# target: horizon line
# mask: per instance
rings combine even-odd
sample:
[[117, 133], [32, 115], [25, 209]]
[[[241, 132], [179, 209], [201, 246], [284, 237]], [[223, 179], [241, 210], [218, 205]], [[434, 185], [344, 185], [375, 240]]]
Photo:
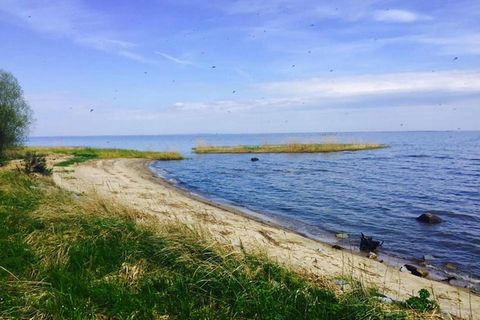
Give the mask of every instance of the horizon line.
[[480, 129], [468, 130], [456, 129], [452, 129], [448, 130], [382, 130], [378, 130], [367, 131], [363, 130], [355, 131], [308, 131], [300, 132], [302, 131], [294, 132], [264, 132], [224, 133], [170, 133], [148, 134], [111, 134], [89, 135], [38, 135], [28, 136], [26, 140], [33, 138], [77, 138], [100, 137], [124, 137], [145, 136], [143, 137], [152, 136], [177, 136], [200, 135], [255, 135], [282, 134], [333, 134], [356, 133], [402, 133], [425, 132], [480, 132]]

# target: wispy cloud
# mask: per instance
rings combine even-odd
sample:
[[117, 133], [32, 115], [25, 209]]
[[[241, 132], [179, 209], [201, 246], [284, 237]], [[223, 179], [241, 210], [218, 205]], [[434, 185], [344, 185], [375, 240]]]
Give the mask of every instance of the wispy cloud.
[[253, 78], [251, 74], [243, 69], [239, 67], [235, 67], [234, 70], [238, 75], [246, 79], [251, 80]]
[[171, 107], [171, 111], [188, 112], [201, 114], [211, 112], [217, 113], [250, 112], [275, 112], [283, 110], [350, 109], [356, 109], [364, 107], [387, 107], [416, 106], [421, 107], [437, 105], [439, 100], [445, 103], [453, 102], [463, 104], [467, 101], [477, 101], [480, 94], [480, 70], [467, 71], [419, 72], [372, 75], [326, 78], [317, 78], [292, 81], [270, 82], [257, 85], [258, 89], [263, 97], [239, 100], [221, 100], [197, 102], [177, 102]]
[[154, 53], [157, 54], [168, 60], [178, 64], [185, 65], [193, 65], [193, 62], [186, 60], [181, 59], [170, 55], [162, 52], [158, 52], [158, 51]]
[[259, 85], [260, 90], [273, 94], [284, 95], [300, 95], [333, 96], [339, 97], [344, 96], [370, 95], [399, 93], [440, 91], [447, 92], [480, 92], [480, 70], [473, 70], [470, 71], [417, 72], [355, 76], [341, 77], [315, 78], [303, 80], [272, 82]]
[[251, 99], [235, 101], [236, 100], [220, 100], [204, 102], [177, 102], [173, 105], [172, 109], [176, 111], [210, 112], [225, 113], [253, 110], [257, 111], [287, 108], [293, 106], [298, 106], [303, 104], [309, 99], [293, 98], [262, 98], [258, 99]]
[[345, 0], [337, 1], [331, 4], [315, 4], [314, 7], [310, 1], [301, 1], [283, 0], [285, 1], [260, 3], [257, 1], [243, 1], [232, 4], [225, 7], [225, 11], [230, 14], [237, 14], [241, 15], [252, 14], [267, 16], [271, 16], [277, 22], [281, 20], [290, 22], [302, 20], [306, 18], [313, 20], [311, 21], [334, 18], [347, 21], [372, 20], [386, 22], [407, 23], [424, 20], [432, 20], [431, 16], [410, 10], [396, 8], [382, 9], [379, 8], [379, 2], [370, 0], [360, 1]]
[[421, 14], [411, 11], [399, 9], [389, 9], [387, 10], [378, 10], [373, 13], [373, 19], [377, 21], [385, 22], [402, 23], [409, 23], [424, 20], [429, 20], [433, 19], [429, 16]]
[[110, 25], [112, 21], [111, 17], [105, 15], [87, 8], [82, 2], [75, 0], [67, 0], [63, 1], [55, 0], [50, 1], [0, 0], [0, 13], [6, 14], [8, 20], [23, 27], [27, 27], [34, 31], [51, 37], [64, 38], [69, 40], [79, 45], [110, 53], [119, 55], [130, 59], [144, 63], [151, 63], [153, 62], [139, 53], [134, 51], [137, 44], [121, 39], [121, 37]]
[[480, 55], [480, 33], [463, 33], [462, 35], [454, 36], [427, 36], [429, 35], [415, 37], [414, 41], [424, 44], [437, 46], [441, 50], [437, 51], [442, 54], [446, 54], [450, 55], [455, 54], [469, 54]]

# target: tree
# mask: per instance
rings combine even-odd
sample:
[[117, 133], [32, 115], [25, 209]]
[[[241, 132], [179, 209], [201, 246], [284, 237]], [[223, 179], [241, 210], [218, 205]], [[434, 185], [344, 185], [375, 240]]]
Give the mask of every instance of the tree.
[[31, 109], [23, 97], [23, 91], [16, 78], [11, 73], [0, 70], [0, 158], [4, 157], [6, 149], [20, 145], [25, 139], [29, 131], [29, 128], [32, 122], [32, 113]]

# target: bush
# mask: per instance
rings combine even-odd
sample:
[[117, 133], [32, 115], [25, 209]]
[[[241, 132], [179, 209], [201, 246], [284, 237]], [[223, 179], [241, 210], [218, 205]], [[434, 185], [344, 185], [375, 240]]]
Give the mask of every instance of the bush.
[[35, 153], [36, 152], [27, 152], [24, 157], [23, 162], [24, 160], [24, 172], [28, 174], [34, 173], [38, 173], [44, 175], [50, 175], [52, 170], [47, 168], [46, 159], [44, 155]]
[[429, 311], [438, 308], [438, 304], [434, 301], [429, 299], [430, 295], [430, 293], [425, 289], [421, 289], [419, 292], [419, 296], [414, 296], [408, 299], [407, 299], [405, 303], [407, 307], [424, 312], [425, 311]]

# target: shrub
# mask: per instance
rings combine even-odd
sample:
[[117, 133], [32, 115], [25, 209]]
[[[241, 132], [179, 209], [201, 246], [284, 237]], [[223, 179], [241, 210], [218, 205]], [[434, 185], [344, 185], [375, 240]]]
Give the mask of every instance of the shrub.
[[44, 175], [50, 175], [52, 170], [47, 168], [46, 159], [44, 155], [35, 153], [36, 152], [27, 152], [24, 157], [23, 162], [24, 160], [24, 172], [28, 174], [34, 173], [38, 173]]
[[421, 289], [418, 296], [414, 296], [408, 299], [407, 299], [405, 303], [407, 307], [424, 312], [425, 311], [433, 310], [437, 308], [438, 308], [438, 304], [433, 300], [429, 300], [430, 294], [427, 289]]

